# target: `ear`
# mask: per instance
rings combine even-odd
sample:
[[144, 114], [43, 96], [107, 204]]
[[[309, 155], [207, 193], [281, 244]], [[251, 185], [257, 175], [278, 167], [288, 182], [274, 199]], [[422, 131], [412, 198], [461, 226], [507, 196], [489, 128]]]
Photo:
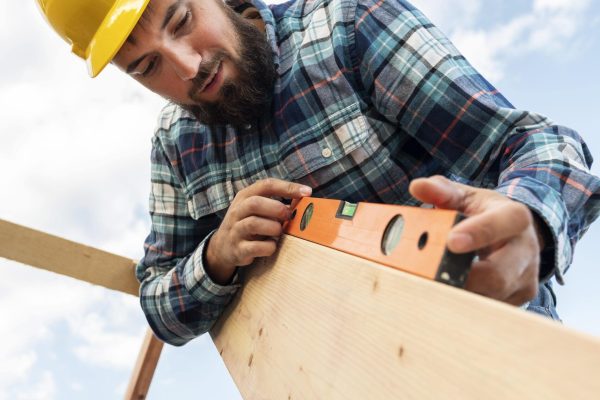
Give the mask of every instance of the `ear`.
[[261, 19], [260, 13], [258, 11], [255, 7], [251, 6], [246, 8], [239, 14], [244, 18], [253, 20], [256, 19]]
[[238, 14], [244, 16], [244, 13], [250, 8], [254, 8], [254, 7], [251, 3], [247, 2], [242, 2], [238, 4], [233, 4], [233, 3], [226, 0], [225, 3], [227, 5], [232, 9]]

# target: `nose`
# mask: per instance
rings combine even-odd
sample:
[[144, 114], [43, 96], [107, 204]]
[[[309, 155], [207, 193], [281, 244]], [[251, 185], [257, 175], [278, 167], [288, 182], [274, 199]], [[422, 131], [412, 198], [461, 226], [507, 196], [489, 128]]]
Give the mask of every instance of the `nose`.
[[175, 46], [171, 45], [165, 52], [165, 55], [168, 62], [172, 67], [179, 78], [185, 81], [193, 79], [197, 75], [199, 67], [202, 61], [202, 56], [191, 47], [185, 46]]

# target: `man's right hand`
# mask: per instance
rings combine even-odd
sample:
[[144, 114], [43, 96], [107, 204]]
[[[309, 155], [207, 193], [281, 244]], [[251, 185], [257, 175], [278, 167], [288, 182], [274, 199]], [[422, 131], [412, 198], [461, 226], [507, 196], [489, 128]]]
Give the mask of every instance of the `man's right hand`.
[[205, 270], [213, 281], [219, 284], [227, 284], [234, 275], [236, 267], [250, 265], [256, 257], [263, 257], [272, 255], [276, 249], [277, 240], [282, 232], [282, 224], [290, 219], [291, 213], [289, 206], [271, 198], [276, 197], [294, 199], [310, 196], [313, 191], [310, 187], [273, 178], [257, 181], [257, 182], [237, 193], [228, 210], [220, 226], [210, 239], [206, 253]]

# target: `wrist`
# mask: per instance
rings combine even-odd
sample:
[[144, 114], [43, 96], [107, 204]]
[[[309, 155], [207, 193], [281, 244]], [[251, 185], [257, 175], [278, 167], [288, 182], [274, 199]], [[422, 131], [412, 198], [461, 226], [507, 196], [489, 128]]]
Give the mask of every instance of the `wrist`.
[[211, 245], [214, 235], [206, 243], [203, 259], [204, 269], [209, 278], [215, 283], [221, 285], [226, 285], [230, 284], [235, 274], [236, 266], [228, 266], [221, 263], [218, 258], [214, 250], [214, 244]]

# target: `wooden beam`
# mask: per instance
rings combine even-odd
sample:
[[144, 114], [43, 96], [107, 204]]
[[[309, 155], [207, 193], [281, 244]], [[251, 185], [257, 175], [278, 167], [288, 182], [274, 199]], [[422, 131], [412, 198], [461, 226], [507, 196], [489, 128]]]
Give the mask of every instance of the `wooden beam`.
[[[512, 307], [457, 289], [417, 277], [289, 236], [283, 238], [277, 254], [246, 269], [246, 282], [238, 297], [210, 333], [244, 398], [316, 398], [339, 399], [388, 398], [421, 399], [454, 398], [469, 399], [539, 398], [550, 399], [575, 398], [596, 398], [600, 388], [600, 340], [570, 330], [556, 323]], [[0, 220], [0, 256], [135, 295], [138, 285], [133, 274], [134, 261], [54, 236]], [[139, 359], [155, 358], [150, 369], [154, 370], [162, 343], [148, 336]], [[135, 381], [150, 385], [151, 374], [141, 372], [144, 361], [139, 361]], [[129, 394], [147, 393], [134, 385]]]
[[135, 261], [94, 248], [39, 231], [21, 226], [4, 220], [0, 220], [0, 257], [5, 258], [68, 276], [111, 289], [138, 296], [139, 284], [134, 276]]
[[162, 349], [163, 343], [155, 337], [152, 331], [148, 328], [137, 360], [124, 398], [126, 400], [142, 400], [146, 398]]
[[284, 237], [279, 253], [246, 270], [245, 286], [226, 314], [212, 330], [211, 335], [244, 399], [438, 399], [442, 398], [477, 399], [597, 399], [600, 392], [600, 340], [567, 329], [557, 323], [504, 304], [461, 290], [413, 276], [292, 237]]

